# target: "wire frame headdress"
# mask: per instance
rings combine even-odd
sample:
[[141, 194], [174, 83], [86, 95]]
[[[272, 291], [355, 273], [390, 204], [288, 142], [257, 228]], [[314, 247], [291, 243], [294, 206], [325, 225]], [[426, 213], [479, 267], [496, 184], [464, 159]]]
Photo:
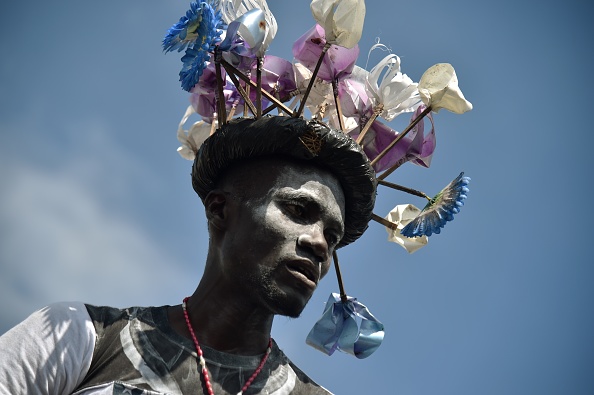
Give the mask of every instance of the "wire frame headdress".
[[[169, 29], [163, 41], [163, 51], [184, 51], [180, 81], [183, 89], [189, 92], [191, 104], [178, 127], [178, 138], [183, 145], [177, 150], [186, 158], [194, 160], [193, 181], [195, 190], [202, 196], [227, 162], [237, 159], [233, 150], [217, 159], [221, 166], [206, 166], [200, 155], [228, 143], [234, 146], [249, 144], [250, 139], [233, 140], [234, 130], [258, 129], [250, 126], [267, 123], [266, 115], [275, 111], [285, 119], [276, 124], [290, 125], [293, 118], [304, 129], [292, 136], [316, 158], [331, 133], [318, 131], [336, 129], [345, 141], [332, 157], [356, 153], [361, 158], [361, 177], [340, 181], [359, 202], [349, 211], [360, 212], [355, 232], [344, 240], [343, 245], [353, 241], [364, 231], [370, 218], [387, 227], [389, 240], [401, 244], [410, 254], [425, 245], [429, 236], [436, 234], [459, 212], [467, 196], [469, 179], [462, 173], [434, 196], [387, 181], [387, 177], [406, 162], [429, 168], [436, 144], [433, 115], [443, 109], [460, 114], [473, 109], [459, 88], [456, 73], [450, 64], [440, 63], [430, 67], [417, 83], [401, 72], [400, 57], [390, 53], [368, 71], [356, 65], [365, 14], [364, 0], [312, 0], [310, 7], [316, 24], [295, 41], [293, 47], [294, 63], [266, 53], [277, 31], [277, 23], [265, 0], [207, 0], [200, 3], [192, 2], [186, 14]], [[307, 343], [329, 354], [338, 349], [364, 359], [375, 350], [383, 337], [383, 327], [362, 304], [345, 294], [336, 254], [334, 258], [341, 293], [331, 297], [322, 318], [308, 336]], [[385, 218], [372, 213], [376, 183], [420, 197], [428, 201], [422, 210], [410, 205], [397, 205]], [[402, 113], [412, 113], [411, 121], [403, 131], [397, 132], [379, 120], [391, 121]], [[203, 118], [187, 130], [183, 127], [194, 111]], [[314, 123], [299, 121], [308, 110]], [[285, 150], [282, 154], [302, 156], [301, 151]], [[267, 137], [273, 141], [287, 137], [271, 133]], [[431, 122], [430, 130], [425, 133], [425, 117]], [[337, 172], [350, 173], [342, 169], [338, 160]], [[377, 43], [370, 50], [386, 47]], [[245, 152], [256, 152], [252, 147], [246, 147]], [[262, 154], [277, 148], [266, 148]], [[300, 127], [286, 127], [294, 131]], [[240, 121], [238, 117], [252, 119]]]

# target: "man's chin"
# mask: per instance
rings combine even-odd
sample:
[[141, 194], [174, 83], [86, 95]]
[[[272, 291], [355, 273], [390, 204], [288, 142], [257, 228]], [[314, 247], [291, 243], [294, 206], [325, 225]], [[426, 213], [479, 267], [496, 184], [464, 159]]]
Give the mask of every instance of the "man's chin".
[[278, 297], [273, 299], [270, 304], [275, 315], [279, 315], [286, 316], [292, 318], [297, 318], [300, 316], [312, 295], [304, 295], [300, 293], [296, 293], [292, 290], [288, 292], [282, 292], [282, 297]]
[[288, 311], [284, 314], [279, 314], [290, 318], [299, 318], [305, 307], [306, 306], [302, 306], [302, 307], [294, 309], [295, 310]]
[[281, 304], [276, 306], [275, 305], [274, 314], [288, 317], [293, 318], [298, 318], [301, 314], [305, 308], [305, 304], [301, 303], [293, 303], [285, 302]]

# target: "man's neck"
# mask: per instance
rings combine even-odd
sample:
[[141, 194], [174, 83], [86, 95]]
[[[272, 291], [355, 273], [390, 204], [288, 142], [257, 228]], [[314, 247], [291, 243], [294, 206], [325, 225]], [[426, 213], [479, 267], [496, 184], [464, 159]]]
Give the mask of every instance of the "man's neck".
[[[195, 292], [186, 303], [187, 312], [194, 332], [200, 344], [207, 346], [222, 352], [241, 355], [255, 355], [262, 354], [267, 348], [274, 316], [271, 312], [256, 304], [252, 303], [236, 290], [228, 289], [220, 282], [203, 278]], [[170, 323], [176, 331], [186, 337], [192, 339], [180, 305], [176, 306], [169, 311]]]

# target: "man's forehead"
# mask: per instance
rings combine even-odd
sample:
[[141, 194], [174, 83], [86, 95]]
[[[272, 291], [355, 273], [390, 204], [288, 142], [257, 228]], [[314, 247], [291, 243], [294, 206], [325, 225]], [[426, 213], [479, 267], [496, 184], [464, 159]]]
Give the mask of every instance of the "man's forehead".
[[[339, 200], [344, 201], [344, 196], [341, 184], [336, 176], [328, 170], [313, 163], [286, 158], [273, 156], [252, 159], [235, 164], [227, 173], [225, 178], [240, 179], [247, 181], [250, 186], [256, 187], [260, 186], [265, 187], [291, 187], [297, 189], [309, 181], [314, 181], [329, 187]], [[233, 182], [240, 188], [246, 187], [242, 182]], [[309, 183], [310, 186], [315, 184]], [[261, 191], [266, 193], [266, 190]]]
[[293, 183], [298, 184], [307, 181], [317, 181], [331, 184], [335, 184], [342, 193], [342, 188], [336, 176], [329, 171], [320, 167], [311, 164], [303, 163], [298, 163], [286, 162], [279, 165], [278, 180], [285, 183], [289, 184]]

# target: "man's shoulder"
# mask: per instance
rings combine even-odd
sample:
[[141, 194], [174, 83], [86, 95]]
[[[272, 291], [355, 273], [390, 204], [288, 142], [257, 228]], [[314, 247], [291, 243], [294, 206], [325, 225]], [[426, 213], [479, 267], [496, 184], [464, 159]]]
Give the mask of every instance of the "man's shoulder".
[[316, 382], [311, 378], [282, 352], [282, 350], [278, 349], [282, 356], [281, 357], [294, 373], [295, 375], [296, 381], [294, 389], [290, 394], [317, 395], [317, 394], [324, 395], [331, 395], [331, 392]]
[[46, 393], [50, 387], [57, 393], [71, 393], [83, 379], [89, 368], [92, 358], [95, 342], [95, 332], [84, 303], [79, 302], [57, 302], [34, 312], [26, 319], [5, 333], [0, 339], [0, 381], [8, 393]]
[[138, 306], [122, 308], [109, 306], [100, 306], [89, 304], [85, 304], [87, 310], [92, 320], [98, 322], [104, 322], [107, 326], [121, 320], [128, 320], [143, 316], [150, 313], [153, 309], [162, 309], [165, 307], [142, 307]]
[[58, 338], [67, 334], [88, 333], [91, 329], [88, 312], [84, 303], [80, 302], [69, 301], [67, 302], [58, 302], [50, 304], [34, 312], [21, 322], [7, 332], [6, 335], [21, 332], [27, 335], [35, 335], [41, 338], [49, 337]]
[[99, 337], [111, 333], [115, 334], [131, 323], [137, 329], [161, 328], [166, 324], [167, 306], [163, 306], [155, 307], [151, 306], [145, 307], [136, 306], [123, 308], [108, 306], [99, 306], [88, 304], [84, 304]]

